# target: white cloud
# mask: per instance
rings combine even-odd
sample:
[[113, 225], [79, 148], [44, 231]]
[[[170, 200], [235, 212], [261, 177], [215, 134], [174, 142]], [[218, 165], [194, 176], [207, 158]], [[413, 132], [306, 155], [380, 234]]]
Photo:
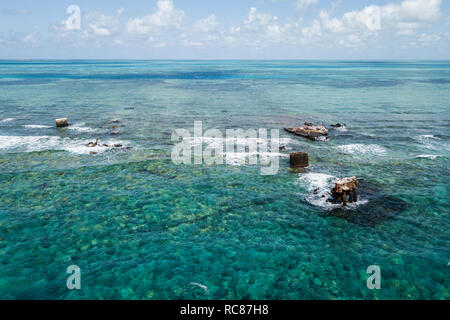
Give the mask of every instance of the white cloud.
[[21, 47], [30, 47], [28, 46], [36, 47], [40, 46], [42, 42], [42, 35], [37, 31], [31, 32], [33, 33], [12, 32], [5, 34], [0, 34], [0, 47], [5, 46], [9, 48], [16, 47], [14, 48]]
[[322, 35], [322, 28], [321, 24], [318, 20], [314, 20], [311, 26], [305, 27], [301, 30], [301, 32], [304, 38], [312, 40], [312, 39], [321, 37]]
[[204, 43], [199, 41], [193, 41], [185, 39], [183, 41], [183, 46], [188, 47], [200, 47], [204, 46]]
[[[154, 11], [147, 15], [131, 18], [123, 25], [120, 20], [125, 9], [121, 8], [112, 17], [99, 13], [90, 13], [82, 17], [82, 31], [68, 30], [65, 21], [53, 27], [60, 37], [65, 37], [73, 43], [81, 44], [92, 43], [97, 45], [134, 43], [141, 47], [148, 45], [158, 48], [170, 46], [181, 47], [226, 46], [234, 47], [245, 46], [257, 49], [279, 46], [292, 47], [300, 45], [309, 46], [354, 48], [377, 44], [384, 45], [376, 41], [385, 37], [406, 36], [404, 43], [413, 42], [407, 37], [415, 34], [414, 44], [428, 44], [446, 39], [442, 36], [425, 29], [440, 18], [442, 0], [406, 0], [389, 3], [383, 6], [371, 5], [336, 16], [335, 13], [341, 2], [340, 0], [332, 3], [329, 10], [322, 9], [317, 17], [308, 25], [303, 25], [303, 19], [293, 20], [289, 18], [282, 19], [270, 13], [260, 11], [254, 7], [249, 10], [248, 14], [241, 23], [227, 27], [220, 25], [216, 14], [212, 14], [189, 25], [185, 23], [185, 13], [174, 5], [173, 0], [159, 0]], [[302, 7], [318, 4], [318, 0], [305, 0], [295, 2]], [[26, 42], [33, 43], [31, 36]]]
[[381, 29], [382, 12], [380, 7], [373, 5], [366, 7], [360, 11], [352, 11], [344, 14], [343, 19], [342, 17], [343, 22], [348, 28], [357, 29], [366, 27], [368, 29], [372, 31], [379, 30]]
[[312, 5], [314, 5], [318, 3], [318, 0], [297, 0], [296, 2], [296, 6], [298, 9], [302, 9]]
[[199, 32], [208, 33], [215, 31], [219, 25], [219, 22], [218, 22], [215, 14], [210, 14], [207, 18], [203, 19], [197, 21], [194, 27], [195, 30]]
[[270, 14], [260, 12], [255, 8], [251, 8], [247, 18], [242, 25], [229, 28], [224, 36], [225, 42], [230, 45], [243, 45], [258, 48], [268, 47], [274, 44], [292, 44], [298, 41], [296, 34], [300, 31], [299, 26], [302, 22], [302, 18], [295, 21], [289, 20], [282, 23], [278, 17]]
[[120, 20], [120, 15], [108, 16], [98, 12], [92, 12], [81, 16], [81, 21], [80, 30], [73, 29], [68, 25], [67, 20], [63, 20], [58, 24], [52, 24], [50, 28], [57, 41], [64, 43], [70, 43], [71, 46], [79, 47], [87, 45], [93, 45], [97, 47], [100, 47], [104, 45], [121, 45], [125, 42], [122, 37], [123, 33], [123, 26]]
[[341, 18], [331, 18], [329, 12], [322, 10], [318, 19], [314, 20], [312, 24], [302, 29], [302, 43], [321, 43], [326, 46], [333, 44], [345, 47], [364, 46], [374, 42], [378, 39], [381, 34], [414, 35], [420, 30], [438, 19], [441, 14], [440, 10], [441, 0], [405, 0], [400, 3], [390, 3], [384, 6], [371, 5], [366, 7], [361, 10], [356, 10], [345, 13]]
[[173, 28], [180, 29], [185, 15], [183, 11], [178, 9], [174, 5], [173, 0], [159, 0], [157, 3], [157, 10], [155, 13], [139, 18], [130, 19], [128, 22], [126, 27], [128, 32], [132, 34], [147, 35], [152, 33], [161, 29]]
[[393, 3], [388, 4], [382, 7], [382, 20], [386, 27], [395, 30], [397, 34], [404, 35], [410, 35], [415, 33], [425, 25], [437, 20], [441, 16], [440, 6], [442, 2], [441, 0], [404, 0], [401, 4]]
[[268, 24], [277, 20], [279, 19], [275, 16], [272, 16], [268, 14], [258, 12], [256, 8], [252, 7], [250, 11], [247, 20], [245, 20], [244, 24], [245, 24], [247, 28], [253, 29], [257, 29], [261, 27], [267, 26]]
[[121, 25], [120, 21], [117, 17], [111, 16], [106, 16], [102, 14], [95, 13], [91, 13], [87, 15], [83, 24], [84, 28], [83, 29], [83, 35], [87, 37], [98, 36], [109, 36], [114, 35], [120, 32]]
[[31, 34], [27, 34], [27, 35], [22, 38], [24, 39], [22, 39], [25, 44], [29, 44], [34, 46], [38, 44], [38, 40], [37, 39], [36, 34], [32, 33]]
[[429, 43], [441, 40], [442, 38], [440, 35], [436, 34], [432, 34], [422, 33], [418, 38], [419, 41], [425, 43]]

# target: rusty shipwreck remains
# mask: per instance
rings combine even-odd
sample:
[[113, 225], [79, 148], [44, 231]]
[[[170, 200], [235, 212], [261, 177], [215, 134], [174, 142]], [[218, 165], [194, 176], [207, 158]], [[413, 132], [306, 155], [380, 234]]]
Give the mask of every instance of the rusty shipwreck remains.
[[341, 203], [345, 206], [349, 203], [357, 202], [357, 188], [358, 182], [355, 176], [351, 177], [346, 177], [342, 178], [335, 182], [335, 185], [331, 191], [332, 198], [334, 203]]

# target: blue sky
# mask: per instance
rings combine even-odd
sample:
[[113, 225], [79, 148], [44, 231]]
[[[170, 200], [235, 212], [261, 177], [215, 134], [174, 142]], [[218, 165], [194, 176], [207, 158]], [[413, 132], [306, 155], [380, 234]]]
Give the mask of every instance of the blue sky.
[[[0, 3], [0, 58], [5, 59], [166, 59], [450, 59], [450, 0], [333, 0], [216, 0], [101, 0], [41, 1], [17, 0]], [[70, 5], [76, 5], [81, 11], [79, 29], [76, 24], [78, 20], [65, 12]]]

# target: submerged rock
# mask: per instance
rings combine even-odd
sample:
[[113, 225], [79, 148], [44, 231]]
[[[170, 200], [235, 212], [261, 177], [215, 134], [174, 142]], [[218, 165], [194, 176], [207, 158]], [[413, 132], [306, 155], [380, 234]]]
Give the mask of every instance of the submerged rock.
[[407, 207], [408, 203], [402, 200], [392, 196], [388, 196], [384, 195], [371, 199], [366, 203], [359, 206], [355, 209], [350, 210], [344, 208], [340, 208], [329, 211], [323, 212], [321, 216], [331, 216], [343, 218], [352, 223], [367, 227], [373, 227], [385, 221], [393, 218]]
[[330, 126], [335, 130], [339, 131], [343, 131], [343, 132], [347, 131], [347, 128], [345, 124], [337, 123]]
[[325, 126], [321, 125], [314, 125], [310, 123], [306, 122], [305, 122], [304, 126], [300, 127], [286, 128], [284, 128], [284, 130], [290, 133], [316, 141], [319, 140], [326, 140], [328, 136], [328, 130]]
[[84, 146], [88, 147], [97, 147], [98, 145], [98, 140], [97, 138], [95, 142], [90, 142]]
[[408, 207], [408, 203], [394, 196], [385, 194], [382, 189], [382, 185], [376, 185], [363, 180], [360, 180], [358, 186], [358, 198], [362, 198], [365, 201], [360, 201], [349, 207], [341, 207], [321, 212], [320, 215], [325, 217], [330, 216], [341, 218], [358, 225], [366, 227], [373, 227], [383, 222], [394, 218]]

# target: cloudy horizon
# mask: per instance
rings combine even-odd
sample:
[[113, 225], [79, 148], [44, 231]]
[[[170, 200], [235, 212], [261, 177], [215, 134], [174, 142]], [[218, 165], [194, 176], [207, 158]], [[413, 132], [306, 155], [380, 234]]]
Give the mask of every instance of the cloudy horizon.
[[[194, 0], [110, 1], [64, 1], [54, 4], [46, 0], [39, 3], [24, 0], [0, 5], [0, 59], [421, 59], [428, 60], [449, 58], [450, 5], [448, 1], [434, 0], [372, 1], [278, 0], [234, 1], [227, 2]], [[73, 27], [76, 21], [77, 7], [80, 11], [79, 27]]]

